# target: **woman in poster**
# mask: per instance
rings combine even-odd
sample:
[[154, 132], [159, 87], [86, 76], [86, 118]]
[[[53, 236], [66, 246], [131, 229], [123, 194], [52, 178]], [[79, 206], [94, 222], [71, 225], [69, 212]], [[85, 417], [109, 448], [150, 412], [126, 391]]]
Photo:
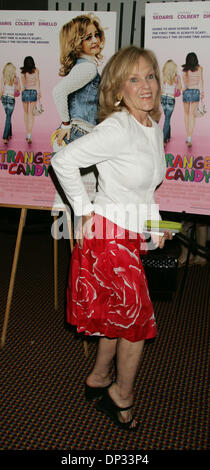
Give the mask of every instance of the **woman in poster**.
[[25, 57], [23, 67], [21, 67], [21, 75], [22, 73], [21, 79], [23, 88], [22, 95], [22, 99], [24, 114], [24, 120], [26, 131], [26, 139], [29, 145], [32, 143], [32, 131], [34, 123], [35, 116], [34, 115], [34, 110], [38, 100], [41, 98], [40, 85], [39, 71], [35, 64], [33, 57], [32, 56]]
[[176, 95], [179, 96], [182, 88], [181, 84], [181, 80], [177, 73], [177, 64], [171, 59], [166, 61], [163, 67], [162, 72], [162, 88], [161, 103], [164, 113], [165, 118], [163, 127], [164, 141], [165, 144], [170, 140], [171, 136], [171, 126], [170, 122], [173, 111], [174, 111]]
[[195, 124], [195, 112], [199, 102], [204, 96], [204, 91], [203, 68], [199, 64], [197, 56], [194, 52], [190, 52], [186, 57], [185, 64], [182, 65], [183, 69], [183, 80], [184, 86], [183, 95], [183, 99], [185, 118], [186, 138], [186, 142], [189, 148], [192, 146], [192, 135], [194, 130]]
[[[152, 218], [159, 219], [159, 212], [154, 200], [154, 191], [164, 178], [166, 169], [163, 142], [163, 134], [157, 123], [160, 116], [160, 78], [157, 60], [152, 52], [133, 46], [117, 51], [103, 69], [100, 87], [100, 123], [88, 134], [68, 145], [55, 155], [52, 160], [52, 165], [76, 216], [81, 216], [76, 231], [77, 243], [72, 254], [68, 289], [67, 312], [67, 322], [77, 326], [77, 332], [100, 337], [95, 366], [86, 379], [86, 400], [100, 399], [96, 405], [97, 410], [111, 417], [116, 425], [131, 432], [137, 428], [138, 423], [134, 415], [134, 386], [145, 339], [156, 337], [156, 326], [153, 309], [143, 268], [140, 257], [140, 251], [144, 250], [143, 227], [149, 213]], [[91, 203], [81, 177], [79, 169], [88, 167], [92, 164], [96, 164], [99, 172], [99, 184], [94, 203]], [[170, 234], [166, 233], [162, 236], [156, 236], [155, 244], [163, 247], [166, 238], [171, 238]], [[112, 369], [116, 357], [116, 377], [112, 384]]]
[[20, 81], [16, 74], [16, 67], [10, 62], [4, 66], [2, 76], [1, 85], [1, 89], [0, 94], [2, 103], [6, 114], [6, 118], [3, 136], [4, 142], [6, 145], [12, 136], [12, 127], [11, 120], [15, 105], [15, 97], [20, 94]]
[[[100, 81], [100, 76], [97, 69], [97, 65], [102, 59], [102, 52], [105, 41], [105, 35], [100, 23], [99, 19], [91, 14], [76, 17], [62, 27], [60, 34], [60, 59], [61, 67], [58, 75], [63, 77], [53, 90], [54, 101], [61, 120], [60, 128], [55, 131], [52, 136], [51, 141], [54, 151], [60, 150], [61, 146], [69, 143], [85, 134], [89, 133], [93, 129], [97, 122], [98, 102], [98, 89]], [[56, 194], [54, 207], [59, 206], [61, 201], [59, 195], [60, 194]], [[95, 191], [96, 179], [93, 171], [90, 178], [90, 172], [88, 178], [93, 180], [93, 186]]]

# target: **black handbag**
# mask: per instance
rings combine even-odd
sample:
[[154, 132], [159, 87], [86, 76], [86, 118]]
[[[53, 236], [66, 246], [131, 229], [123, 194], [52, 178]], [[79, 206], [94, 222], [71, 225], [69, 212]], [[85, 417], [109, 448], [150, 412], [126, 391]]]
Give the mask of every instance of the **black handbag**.
[[148, 284], [150, 295], [152, 297], [171, 297], [174, 291], [176, 291], [177, 285], [177, 276], [178, 260], [174, 257], [166, 254], [159, 251], [157, 253], [155, 250], [145, 255], [141, 256], [141, 258]]

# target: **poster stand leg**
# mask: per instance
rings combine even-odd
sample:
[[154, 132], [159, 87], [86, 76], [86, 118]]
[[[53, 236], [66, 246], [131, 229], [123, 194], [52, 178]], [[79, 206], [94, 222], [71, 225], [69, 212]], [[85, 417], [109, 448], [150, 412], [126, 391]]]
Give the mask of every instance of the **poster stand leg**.
[[[21, 211], [15, 249], [11, 273], [8, 293], [5, 313], [3, 326], [1, 338], [1, 348], [3, 348], [5, 344], [8, 324], [11, 304], [12, 300], [17, 266], [22, 238], [23, 231], [27, 214], [27, 208], [22, 206]], [[56, 236], [58, 224], [57, 223], [57, 217], [54, 217], [54, 307], [56, 311], [58, 308], [58, 241]], [[72, 230], [70, 222], [68, 225], [69, 229], [70, 249], [73, 250], [73, 245]], [[66, 211], [67, 220], [68, 220], [68, 216]]]
[[25, 223], [27, 213], [27, 209], [26, 208], [22, 208], [20, 218], [16, 243], [11, 274], [9, 287], [7, 301], [5, 314], [3, 327], [1, 339], [1, 347], [3, 348], [5, 344], [7, 329], [9, 317], [10, 308], [13, 294], [14, 285], [18, 260], [19, 256], [22, 234]]
[[[1, 348], [3, 348], [5, 344], [10, 310], [13, 294], [17, 266], [22, 238], [23, 231], [27, 214], [27, 208], [22, 206], [20, 217], [16, 242], [11, 273], [8, 293], [5, 313], [3, 326], [1, 338]], [[58, 239], [57, 235], [58, 225], [58, 217], [56, 214], [54, 217], [54, 282], [54, 307], [56, 311], [58, 308]], [[65, 211], [66, 215], [69, 234], [70, 246], [71, 253], [72, 253], [74, 244], [73, 237], [72, 225], [71, 216], [68, 211]], [[88, 344], [86, 339], [83, 342], [85, 356], [88, 356]]]
[[54, 307], [57, 312], [58, 306], [58, 241], [56, 236], [57, 232], [57, 216], [54, 216]]

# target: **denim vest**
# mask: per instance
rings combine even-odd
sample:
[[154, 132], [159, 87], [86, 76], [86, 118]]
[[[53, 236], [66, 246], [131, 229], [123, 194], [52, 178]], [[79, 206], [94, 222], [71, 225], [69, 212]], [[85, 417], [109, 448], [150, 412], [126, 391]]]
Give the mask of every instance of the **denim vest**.
[[[100, 76], [97, 71], [96, 77], [80, 89], [68, 95], [68, 107], [69, 111], [70, 119], [78, 119], [86, 121], [94, 125], [98, 124], [97, 123], [98, 101], [98, 89], [100, 81]], [[81, 58], [76, 60], [76, 64], [81, 63], [87, 59]]]

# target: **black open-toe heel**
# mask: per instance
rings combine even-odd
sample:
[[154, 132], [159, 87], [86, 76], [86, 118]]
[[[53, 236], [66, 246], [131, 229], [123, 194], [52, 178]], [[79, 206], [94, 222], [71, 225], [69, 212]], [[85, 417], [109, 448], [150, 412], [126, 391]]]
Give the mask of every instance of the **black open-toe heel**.
[[85, 397], [87, 401], [91, 401], [97, 398], [99, 398], [103, 396], [111, 385], [112, 385], [112, 383], [105, 387], [91, 387], [86, 384], [85, 385]]
[[96, 403], [95, 407], [97, 411], [101, 411], [102, 412], [113, 420], [115, 424], [121, 428], [126, 430], [133, 431], [137, 429], [138, 425], [138, 423], [133, 427], [131, 427], [132, 421], [133, 423], [134, 418], [127, 422], [120, 421], [119, 418], [119, 412], [126, 411], [132, 408], [134, 406], [132, 405], [125, 408], [118, 407], [115, 403], [111, 398], [107, 390], [102, 398]]

